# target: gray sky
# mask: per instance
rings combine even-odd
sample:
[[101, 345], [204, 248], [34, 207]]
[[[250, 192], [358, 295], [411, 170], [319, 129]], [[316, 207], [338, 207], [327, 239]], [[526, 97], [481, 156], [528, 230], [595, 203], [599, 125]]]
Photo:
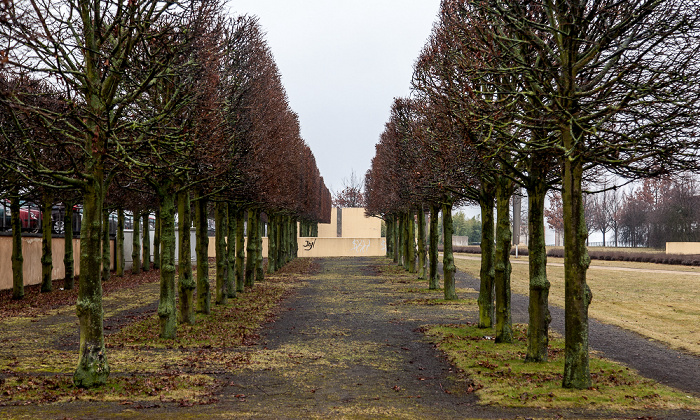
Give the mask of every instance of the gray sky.
[[233, 14], [257, 15], [280, 70], [292, 109], [299, 114], [303, 136], [315, 155], [318, 166], [327, 186], [334, 191], [342, 188], [344, 178], [349, 179], [352, 169], [363, 179], [374, 155], [376, 144], [388, 118], [393, 97], [409, 95], [413, 63], [418, 56], [428, 37], [439, 8], [440, 0], [359, 0], [347, 1], [323, 0], [230, 0], [229, 7]]

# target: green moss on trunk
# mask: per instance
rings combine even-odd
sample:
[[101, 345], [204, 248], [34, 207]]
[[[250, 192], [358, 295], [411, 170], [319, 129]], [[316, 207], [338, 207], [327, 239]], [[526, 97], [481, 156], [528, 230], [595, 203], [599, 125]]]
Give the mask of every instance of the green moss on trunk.
[[415, 220], [414, 211], [410, 210], [407, 214], [406, 221], [407, 245], [407, 251], [408, 269], [409, 273], [416, 273], [416, 247], [415, 224]]
[[121, 207], [117, 211], [117, 228], [115, 244], [115, 274], [121, 278], [124, 274], [125, 261], [124, 248], [124, 226], [125, 222], [124, 211]]
[[237, 292], [243, 292], [245, 288], [245, 277], [244, 273], [245, 263], [245, 218], [244, 220], [245, 213], [242, 208], [238, 208], [236, 212], [236, 263], [235, 267], [236, 289]]
[[175, 194], [170, 188], [164, 187], [160, 199], [160, 208], [162, 235], [162, 263], [160, 271], [160, 296], [158, 308], [158, 313], [160, 324], [160, 337], [166, 339], [173, 339], [176, 337], [177, 325], [177, 315], [175, 303], [175, 276], [176, 272], [175, 265]]
[[216, 264], [215, 291], [215, 303], [222, 305], [227, 303], [227, 293], [225, 289], [225, 280], [227, 276], [226, 269], [226, 261], [227, 257], [226, 244], [226, 238], [228, 234], [228, 228], [227, 223], [228, 219], [227, 208], [227, 204], [222, 202], [215, 203], [215, 247], [216, 253], [215, 260]]
[[455, 288], [455, 277], [456, 267], [454, 263], [454, 259], [452, 247], [453, 226], [452, 211], [452, 202], [443, 203], [442, 209], [443, 213], [443, 236], [444, 240], [443, 263], [444, 285], [444, 296], [445, 300], [457, 300], [458, 298]]
[[10, 203], [12, 234], [12, 256], [13, 288], [13, 299], [18, 300], [24, 298], [23, 256], [22, 247], [22, 238], [20, 212], [20, 200], [18, 196], [13, 196]]
[[64, 228], [64, 261], [63, 259], [65, 273], [64, 280], [64, 288], [71, 291], [74, 287], [74, 264], [73, 241], [73, 229], [72, 225], [73, 211], [73, 203], [69, 201], [65, 201]]
[[491, 328], [494, 324], [494, 313], [495, 307], [494, 303], [495, 267], [494, 206], [495, 196], [491, 185], [482, 184], [480, 195], [480, 203], [482, 224], [481, 235], [481, 246], [480, 289], [478, 298], [479, 312], [479, 328]]
[[194, 294], [196, 287], [196, 283], [193, 277], [192, 267], [191, 244], [191, 205], [188, 191], [181, 191], [178, 196], [179, 248], [178, 284], [179, 286], [179, 312], [178, 321], [182, 324], [195, 325], [195, 307]]
[[101, 246], [102, 254], [102, 281], [106, 281], [109, 280], [110, 274], [110, 249], [109, 226], [109, 212], [107, 209], [103, 209], [102, 224], [102, 248]]
[[438, 223], [438, 219], [440, 208], [438, 204], [431, 204], [430, 209], [429, 240], [429, 260], [430, 264], [429, 273], [429, 290], [437, 290], [439, 287], [438, 262], [438, 244], [439, 238]]
[[81, 236], [80, 271], [78, 294], [76, 305], [76, 310], [80, 326], [80, 345], [78, 365], [73, 378], [75, 385], [79, 387], [92, 387], [102, 385], [106, 382], [110, 369], [107, 361], [104, 343], [101, 271], [101, 224], [104, 175], [99, 162], [90, 163], [99, 167], [94, 169], [97, 176], [87, 182], [87, 186], [84, 192], [84, 203]]
[[257, 222], [257, 229], [255, 237], [255, 282], [262, 282], [264, 279], [264, 269], [263, 265], [262, 244], [262, 237], [264, 226], [264, 224], [261, 219], [261, 212], [259, 209], [255, 211]]
[[236, 258], [236, 232], [237, 228], [236, 209], [233, 204], [229, 203], [228, 205], [227, 214], [228, 218], [226, 264], [226, 272], [225, 287], [228, 298], [236, 298], [235, 270]]
[[255, 249], [257, 242], [255, 239], [255, 235], [258, 229], [257, 224], [257, 220], [255, 216], [255, 211], [249, 208], [248, 212], [247, 237], [246, 254], [245, 277], [245, 287], [251, 287], [254, 285], [255, 275], [256, 250]]
[[277, 250], [277, 217], [269, 213], [268, 218], [269, 222], [268, 224], [269, 228], [268, 235], [268, 273], [270, 274], [274, 273], [277, 269], [277, 260], [276, 256]]
[[421, 207], [418, 212], [418, 269], [419, 279], [425, 279], [427, 271], [427, 260], [426, 237], [426, 226], [425, 213], [421, 205]]
[[[587, 230], [585, 221], [582, 182], [583, 166], [581, 160], [571, 159], [564, 159], [562, 171], [562, 194], [564, 214], [565, 268], [565, 360], [563, 388], [588, 389], [591, 385], [591, 381], [589, 364], [588, 323], [588, 308], [592, 298], [592, 294], [586, 282], [586, 274], [590, 261], [586, 246]], [[564, 136], [573, 137], [572, 133], [565, 131]], [[573, 139], [564, 144], [573, 144]]]
[[398, 217], [398, 239], [399, 247], [398, 264], [402, 266], [407, 270], [407, 259], [406, 254], [407, 250], [406, 243], [405, 220], [405, 216], [402, 212]]
[[527, 334], [528, 341], [526, 361], [533, 362], [547, 362], [548, 346], [548, 328], [551, 321], [551, 317], [548, 307], [548, 300], [550, 285], [547, 277], [546, 266], [547, 261], [545, 237], [544, 216], [545, 201], [547, 186], [544, 180], [544, 174], [538, 173], [538, 168], [533, 164], [531, 170], [534, 179], [527, 189], [528, 195], [528, 226], [529, 238], [528, 242], [529, 264], [529, 320]]
[[52, 197], [47, 193], [42, 194], [42, 223], [42, 253], [41, 258], [42, 274], [41, 293], [52, 292], [52, 271], [53, 267], [52, 258], [52, 234], [51, 217]]
[[133, 211], [133, 226], [132, 249], [132, 274], [139, 274], [141, 271], [141, 263], [140, 240], [140, 213], [137, 211]]
[[211, 301], [209, 285], [209, 277], [208, 248], [209, 244], [207, 212], [207, 199], [201, 196], [196, 202], [195, 210], [196, 238], [197, 270], [197, 292], [196, 311], [199, 313], [209, 314], [211, 310]]
[[510, 279], [511, 271], [510, 254], [512, 235], [510, 224], [510, 197], [512, 193], [512, 182], [502, 176], [497, 182], [497, 214], [496, 237], [495, 268], [495, 295], [496, 333], [495, 342], [500, 343], [512, 343], [513, 338], [511, 312], [511, 294]]
[[161, 218], [160, 209], [157, 209], [155, 215], [155, 225], [153, 245], [153, 268], [157, 270], [161, 268], [161, 227], [162, 223]]
[[142, 270], [145, 272], [150, 271], [151, 267], [150, 239], [150, 223], [149, 221], [150, 213], [146, 212], [142, 216], [143, 220], [142, 225], [143, 229], [142, 238], [143, 236], [142, 245]]

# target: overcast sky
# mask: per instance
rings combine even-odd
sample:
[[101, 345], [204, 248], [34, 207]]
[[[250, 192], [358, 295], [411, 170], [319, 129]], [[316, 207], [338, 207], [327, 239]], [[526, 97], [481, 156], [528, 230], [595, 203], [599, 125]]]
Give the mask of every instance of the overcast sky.
[[334, 191], [342, 189], [344, 179], [349, 179], [353, 169], [363, 180], [375, 151], [375, 145], [389, 117], [390, 108], [394, 97], [409, 95], [413, 64], [427, 40], [439, 8], [439, 0], [360, 0], [346, 1], [324, 0], [230, 0], [229, 7], [233, 14], [246, 14], [258, 16], [270, 47], [274, 55], [293, 110], [299, 114], [302, 134], [316, 157], [317, 164], [328, 188]]

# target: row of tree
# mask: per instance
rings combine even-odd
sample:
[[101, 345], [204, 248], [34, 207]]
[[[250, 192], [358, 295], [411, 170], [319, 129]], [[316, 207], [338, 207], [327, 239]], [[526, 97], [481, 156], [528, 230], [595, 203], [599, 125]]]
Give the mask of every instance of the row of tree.
[[[208, 218], [213, 208], [216, 229], [217, 265], [215, 300], [220, 304], [263, 277], [261, 237], [263, 221], [267, 221], [269, 242], [268, 270], [274, 271], [296, 255], [297, 219], [308, 225], [330, 219], [331, 196], [319, 174], [313, 154], [302, 139], [297, 115], [290, 109], [279, 72], [255, 17], [227, 17], [219, 0], [176, 1], [118, 0], [91, 2], [66, 0], [47, 2], [11, 2], [6, 5], [8, 24], [0, 25], [0, 39], [7, 48], [0, 75], [1, 191], [15, 207], [30, 194], [46, 210], [60, 200], [69, 214], [75, 203], [82, 203], [79, 292], [76, 306], [80, 324], [80, 356], [74, 379], [76, 386], [90, 387], [104, 383], [109, 373], [104, 343], [101, 281], [109, 278], [108, 213], [118, 212], [117, 274], [123, 273], [123, 228], [125, 208], [134, 214], [134, 271], [149, 267], [150, 258], [139, 261], [139, 219], [148, 224], [148, 213], [157, 213], [157, 263], [160, 268], [161, 294], [158, 310], [162, 338], [175, 338], [177, 322], [195, 323], [194, 312], [210, 312], [208, 273]], [[197, 235], [197, 280], [192, 273], [188, 228], [194, 222]], [[176, 213], [180, 228], [179, 283], [176, 291], [175, 234]], [[21, 274], [21, 238], [14, 241], [13, 270]], [[45, 228], [46, 264], [50, 266], [50, 229]], [[244, 223], [247, 227], [247, 256], [244, 267]], [[148, 228], [143, 229], [143, 246], [149, 245]], [[20, 298], [22, 280], [14, 285]], [[66, 229], [66, 243], [70, 243], [71, 229]], [[45, 281], [47, 291], [50, 284], [50, 268]], [[21, 230], [12, 228], [17, 238]]]
[[[434, 30], [415, 65], [412, 99], [397, 99], [365, 180], [368, 212], [385, 218], [390, 232], [405, 225], [387, 241], [396, 258], [411, 267], [414, 256], [411, 228], [417, 211], [419, 226], [428, 208], [434, 221], [439, 208], [443, 208], [445, 299], [454, 299], [451, 206], [464, 202], [476, 202], [482, 207], [482, 255], [479, 327], [496, 327], [496, 342], [512, 341], [510, 310], [510, 261], [511, 233], [509, 201], [516, 187], [523, 187], [528, 197], [528, 234], [530, 291], [527, 361], [547, 361], [548, 305], [549, 283], [547, 279], [544, 228], [545, 195], [552, 189], [561, 192], [565, 249], [565, 361], [563, 387], [587, 389], [591, 383], [588, 359], [588, 308], [593, 297], [585, 278], [590, 261], [586, 247], [588, 231], [584, 215], [585, 185], [610, 172], [627, 180], [697, 169], [700, 86], [700, 4], [678, 0], [563, 0], [522, 2], [518, 0], [443, 0]], [[431, 251], [430, 272], [434, 269]]]

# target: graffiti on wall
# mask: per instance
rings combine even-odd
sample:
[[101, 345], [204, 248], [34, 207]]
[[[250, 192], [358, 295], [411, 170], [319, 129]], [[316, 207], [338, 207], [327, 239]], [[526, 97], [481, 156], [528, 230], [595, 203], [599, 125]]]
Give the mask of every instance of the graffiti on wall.
[[306, 242], [303, 246], [303, 247], [306, 251], [310, 251], [314, 248], [316, 241], [317, 240], [309, 241], [311, 240], [306, 240]]
[[386, 238], [382, 238], [381, 240], [380, 247], [383, 253], [386, 254], [387, 251], [387, 247]]
[[360, 239], [357, 239], [353, 240], [353, 246], [352, 250], [356, 252], [357, 253], [363, 253], [367, 251], [370, 247], [371, 243], [371, 241], [367, 239], [367, 240], [363, 239], [359, 240]]

